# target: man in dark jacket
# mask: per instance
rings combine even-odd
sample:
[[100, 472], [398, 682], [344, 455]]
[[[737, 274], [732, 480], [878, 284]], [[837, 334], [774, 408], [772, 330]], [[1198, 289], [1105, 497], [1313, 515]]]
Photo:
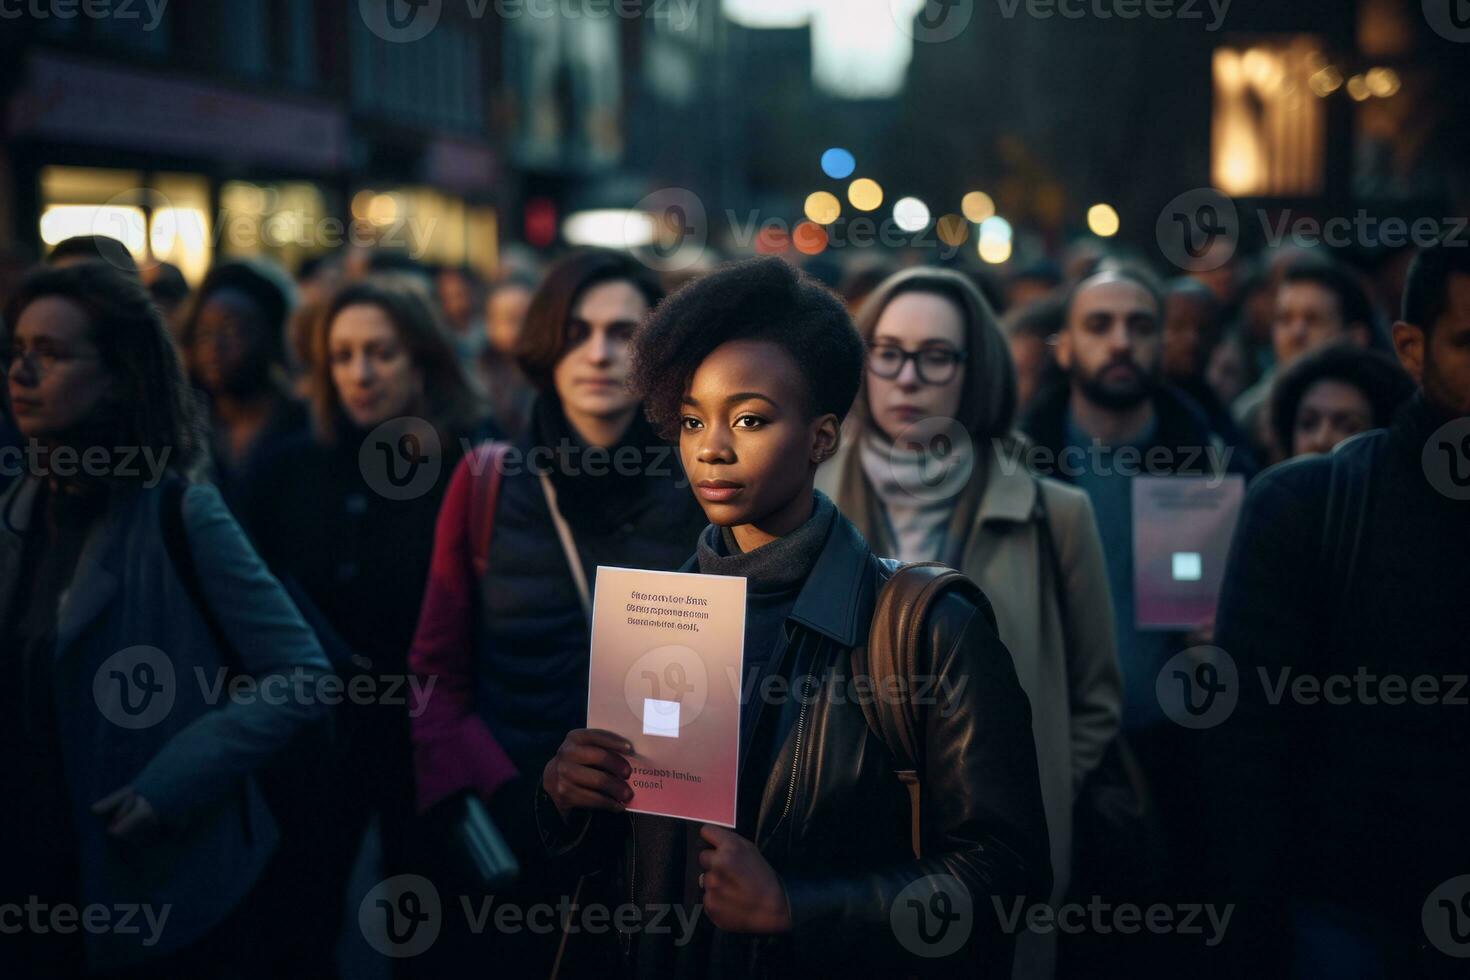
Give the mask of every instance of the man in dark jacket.
[[1032, 460], [1042, 473], [1073, 482], [1088, 492], [1099, 520], [1114, 604], [1118, 651], [1125, 682], [1124, 730], [1137, 731], [1166, 723], [1153, 689], [1158, 669], [1180, 647], [1178, 635], [1138, 630], [1135, 617], [1132, 542], [1131, 481], [1137, 475], [1169, 475], [1222, 478], [1227, 472], [1249, 473], [1249, 465], [1211, 429], [1202, 411], [1185, 394], [1160, 382], [1162, 345], [1160, 297], [1153, 279], [1131, 270], [1113, 270], [1080, 282], [1069, 298], [1064, 325], [1057, 342], [1057, 363], [1066, 374], [1066, 382], [1041, 393], [1020, 426], [1036, 445]]
[[1470, 247], [1425, 249], [1408, 272], [1402, 320], [1393, 326], [1393, 345], [1420, 389], [1390, 428], [1354, 437], [1329, 456], [1306, 456], [1272, 468], [1252, 488], [1237, 530], [1218, 615], [1218, 642], [1236, 668], [1239, 704], [1210, 737], [1218, 739], [1218, 845], [1212, 852], [1240, 909], [1237, 945], [1258, 964], [1295, 976], [1342, 975], [1334, 967], [1350, 962], [1353, 976], [1439, 976], [1469, 953], [1470, 836], [1465, 833], [1464, 806], [1470, 799], [1467, 655], [1470, 651]]
[[[1161, 383], [1163, 302], [1156, 282], [1144, 272], [1115, 267], [1081, 281], [1070, 294], [1055, 354], [1067, 382], [1040, 393], [1020, 427], [1036, 444], [1031, 461], [1041, 473], [1071, 481], [1088, 493], [1098, 519], [1112, 596], [1116, 645], [1124, 683], [1123, 731], [1145, 774], [1165, 839], [1167, 853], [1154, 855], [1137, 881], [1151, 878], [1183, 900], [1199, 901], [1192, 860], [1201, 812], [1201, 759], [1198, 734], [1171, 722], [1156, 694], [1156, 678], [1173, 655], [1205, 640], [1199, 635], [1139, 628], [1136, 615], [1133, 540], [1133, 480], [1140, 476], [1204, 477], [1218, 482], [1231, 473], [1249, 474], [1250, 464], [1212, 430], [1202, 410], [1185, 394]], [[1141, 965], [1140, 956], [1168, 955], [1151, 937], [1086, 937], [1082, 958], [1093, 965], [1115, 956], [1119, 967]], [[1127, 890], [1126, 884], [1106, 880], [1099, 887]], [[1079, 874], [1087, 875], [1086, 857], [1079, 857]], [[1159, 896], [1129, 895], [1128, 900], [1150, 900]], [[1148, 958], [1158, 970], [1173, 969]]]

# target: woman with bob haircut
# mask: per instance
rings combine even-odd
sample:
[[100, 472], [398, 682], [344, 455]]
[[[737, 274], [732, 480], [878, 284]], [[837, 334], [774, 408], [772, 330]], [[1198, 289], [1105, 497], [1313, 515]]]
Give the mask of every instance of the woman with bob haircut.
[[204, 451], [196, 404], [166, 326], [140, 282], [95, 261], [36, 273], [25, 280], [7, 307], [1, 360], [8, 384], [7, 409], [38, 456], [36, 465], [0, 495], [0, 632], [5, 674], [0, 690], [0, 744], [4, 744], [0, 904], [40, 900], [54, 908], [139, 907], [168, 914], [158, 929], [46, 932], [6, 936], [8, 976], [81, 976], [86, 969], [124, 976], [217, 976], [235, 968], [268, 974], [271, 949], [252, 942], [260, 879], [277, 846], [280, 828], [261, 790], [262, 771], [322, 710], [312, 699], [218, 697], [226, 675], [252, 680], [262, 692], [316, 684], [329, 670], [318, 642], [276, 579], [269, 574], [213, 487], [188, 482]]
[[[820, 471], [817, 481], [879, 553], [911, 561], [941, 560], [978, 582], [993, 604], [1000, 634], [1015, 658], [1016, 670], [1032, 706], [1033, 730], [1051, 845], [1052, 903], [1062, 901], [1070, 880], [1074, 799], [1118, 731], [1121, 713], [1120, 675], [1113, 638], [1111, 600], [1102, 546], [1087, 494], [1056, 480], [1035, 477], [1026, 466], [1026, 443], [1013, 427], [1017, 408], [1016, 374], [1006, 339], [988, 304], [964, 275], [944, 269], [916, 268], [890, 277], [869, 296], [855, 322], [866, 349], [864, 384], [853, 410], [852, 441]], [[1055, 973], [1055, 933], [1026, 933], [1018, 940], [1016, 977], [1049, 977]]]
[[[538, 390], [527, 431], [513, 443], [481, 446], [456, 467], [438, 517], [430, 573], [409, 658], [425, 696], [413, 709], [412, 733], [420, 810], [453, 811], [468, 793], [483, 802], [523, 867], [517, 888], [496, 891], [496, 900], [529, 906], [569, 901], [576, 881], [564, 882], [549, 866], [535, 829], [532, 794], [540, 775], [567, 731], [585, 720], [589, 663], [591, 585], [598, 565], [673, 570], [688, 554], [704, 521], [685, 488], [679, 462], [648, 425], [638, 397], [627, 388], [632, 340], [642, 318], [664, 297], [647, 268], [627, 254], [590, 248], [570, 253], [549, 268], [531, 303], [515, 350], [522, 369]], [[546, 975], [554, 959], [557, 936], [524, 930], [483, 939], [455, 935], [434, 954], [473, 965], [489, 955], [509, 975]]]
[[[1012, 942], [992, 910], [992, 900], [1019, 910], [1050, 890], [1046, 835], [1027, 700], [982, 597], [946, 590], [931, 606], [915, 649], [912, 682], [928, 677], [944, 695], [918, 702], [919, 826], [911, 826], [911, 802], [887, 743], [869, 726], [861, 700], [832, 694], [850, 689], [856, 651], [865, 646], [879, 591], [892, 571], [813, 483], [818, 467], [840, 447], [840, 425], [858, 389], [864, 352], [840, 299], [778, 258], [762, 258], [728, 266], [682, 288], [653, 314], [636, 341], [634, 382], [659, 433], [674, 440], [709, 524], [683, 571], [747, 578], [743, 692], [763, 689], [767, 678], [782, 678], [793, 696], [743, 705], [736, 830], [628, 813], [631, 744], [615, 732], [572, 730], [544, 771], [537, 815], [548, 848], [587, 869], [598, 868], [620, 902], [702, 907], [693, 936], [674, 938], [648, 930], [622, 937], [625, 972], [635, 976], [860, 975], [1009, 968]], [[949, 949], [931, 948], [933, 921], [911, 930], [916, 910], [955, 910], [958, 902], [974, 909], [973, 927]]]
[[[331, 297], [312, 325], [309, 395], [313, 426], [263, 458], [241, 488], [241, 517], [264, 557], [315, 626], [345, 686], [381, 692], [406, 691], [407, 659], [428, 574], [437, 513], [452, 473], [467, 447], [485, 435], [485, 412], [434, 312], [431, 297], [415, 279], [400, 275], [381, 275], [348, 284]], [[348, 881], [370, 819], [377, 816], [384, 877], [407, 872], [414, 866], [414, 783], [406, 696], [378, 699], [347, 699], [335, 709], [336, 756], [299, 798], [301, 834], [288, 838], [288, 846], [302, 850], [281, 869], [291, 880], [282, 889], [293, 903], [276, 936], [307, 975], [331, 974]]]

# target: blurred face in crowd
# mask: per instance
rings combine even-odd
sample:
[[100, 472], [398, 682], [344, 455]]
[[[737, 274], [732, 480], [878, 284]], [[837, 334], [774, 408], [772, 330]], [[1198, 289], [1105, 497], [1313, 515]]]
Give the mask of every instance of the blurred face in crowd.
[[567, 327], [567, 348], [553, 371], [554, 385], [568, 419], [575, 423], [578, 418], [606, 420], [631, 414], [638, 402], [626, 385], [630, 367], [630, 342], [648, 305], [643, 295], [631, 282], [611, 281], [595, 285], [585, 291], [576, 304]]
[[69, 435], [85, 428], [97, 411], [110, 386], [109, 377], [90, 338], [91, 330], [88, 316], [81, 306], [62, 297], [44, 296], [30, 303], [18, 318], [10, 344], [7, 379], [9, 396], [15, 423], [25, 437], [47, 442], [64, 442]]
[[1057, 348], [1058, 363], [1071, 376], [1074, 388], [1091, 402], [1105, 409], [1126, 410], [1143, 403], [1156, 388], [1161, 356], [1161, 344], [1158, 303], [1144, 286], [1108, 272], [1085, 281], [1075, 292]]
[[452, 270], [440, 273], [437, 282], [438, 298], [446, 320], [457, 331], [462, 331], [469, 325], [475, 305], [472, 286], [460, 272]]
[[511, 354], [522, 330], [533, 294], [531, 290], [519, 285], [506, 285], [495, 290], [487, 300], [485, 324], [488, 342], [492, 348], [504, 354]]
[[1214, 265], [1214, 268], [1192, 273], [1192, 278], [1206, 286], [1219, 302], [1224, 303], [1229, 300], [1235, 289], [1236, 267], [1227, 257], [1217, 264], [1216, 260], [1225, 253], [1234, 254], [1236, 243], [1229, 237], [1216, 237], [1206, 251], [1204, 265]]
[[1247, 388], [1247, 374], [1244, 348], [1239, 342], [1224, 342], [1217, 345], [1210, 354], [1205, 379], [1222, 403], [1229, 404]]
[[1056, 287], [1054, 283], [1038, 278], [1023, 278], [1015, 280], [1008, 286], [1006, 299], [1008, 308], [1017, 308], [1049, 296]]
[[1350, 437], [1373, 428], [1374, 420], [1372, 406], [1366, 395], [1356, 386], [1338, 379], [1322, 379], [1308, 388], [1297, 409], [1293, 427], [1291, 456], [1330, 452], [1337, 444]]
[[238, 396], [254, 394], [268, 385], [271, 371], [266, 318], [252, 299], [241, 291], [222, 289], [211, 294], [201, 305], [196, 321], [192, 340], [191, 361], [200, 384], [210, 393]]
[[959, 410], [966, 366], [958, 359], [965, 349], [965, 331], [962, 313], [950, 299], [934, 293], [914, 291], [900, 294], [887, 303], [876, 325], [867, 358], [865, 381], [870, 414], [878, 428], [891, 440], [897, 440], [916, 423], [930, 417], [954, 418]]
[[411, 413], [422, 398], [424, 385], [423, 375], [387, 313], [377, 305], [359, 304], [346, 307], [338, 313], [329, 330], [328, 351], [332, 379], [345, 414], [359, 428], [372, 428], [387, 420]]
[[1470, 416], [1470, 275], [1452, 272], [1447, 280], [1445, 310], [1429, 330], [1400, 322], [1394, 325], [1394, 343], [1401, 362], [1412, 377], [1421, 385], [1425, 399], [1442, 412], [1457, 417]]
[[1272, 343], [1278, 368], [1285, 367], [1307, 352], [1344, 336], [1347, 328], [1338, 298], [1330, 289], [1313, 281], [1284, 282], [1278, 291], [1272, 330]]
[[809, 489], [817, 461], [835, 449], [838, 436], [837, 416], [808, 417], [807, 383], [795, 358], [776, 342], [760, 340], [736, 340], [721, 345], [705, 358], [693, 375], [683, 401], [679, 448], [685, 470], [710, 523], [722, 526], [755, 526], [765, 533], [751, 542], [736, 533], [741, 545], [747, 549], [797, 527], [810, 513]]
[[1244, 319], [1246, 338], [1253, 347], [1265, 347], [1270, 341], [1275, 316], [1276, 298], [1276, 288], [1270, 281], [1261, 281], [1248, 292], [1244, 300]]
[[1162, 344], [1162, 367], [1164, 375], [1169, 378], [1187, 379], [1195, 377], [1203, 371], [1209, 352], [1209, 339], [1211, 308], [1206, 298], [1188, 293], [1174, 293], [1166, 297]]

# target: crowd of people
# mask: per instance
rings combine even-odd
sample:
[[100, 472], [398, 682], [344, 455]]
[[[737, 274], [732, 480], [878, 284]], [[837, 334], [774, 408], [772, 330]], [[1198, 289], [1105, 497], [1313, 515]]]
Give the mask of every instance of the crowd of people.
[[[438, 896], [433, 944], [388, 951], [383, 976], [823, 975], [1408, 977], [1449, 975], [1469, 946], [1470, 883], [1440, 908], [1430, 897], [1470, 867], [1458, 804], [1470, 799], [1463, 684], [1470, 622], [1470, 246], [1449, 239], [1368, 274], [1325, 250], [1279, 248], [1177, 279], [1087, 242], [1003, 278], [958, 265], [749, 258], [666, 280], [630, 252], [580, 248], [541, 264], [515, 252], [491, 278], [381, 252], [319, 258], [289, 272], [266, 260], [222, 260], [192, 289], [176, 268], [137, 261], [112, 239], [73, 238], [6, 291], [0, 342], [0, 623], [5, 759], [0, 924], [9, 976], [346, 976], [343, 936], [419, 906], [363, 902], [355, 879], [427, 881]], [[593, 586], [600, 565], [742, 577], [747, 582], [738, 825], [728, 829], [629, 812], [629, 742], [586, 725]], [[1135, 483], [1161, 477], [1247, 484], [1213, 621], [1163, 630], [1140, 614]], [[766, 704], [751, 691], [862, 673], [876, 607], [901, 563], [937, 563], [962, 572], [903, 642], [907, 668], [943, 696], [906, 705], [917, 789], [894, 777], [896, 748], [862, 705], [823, 696]], [[1219, 912], [1210, 942], [1183, 928], [1060, 927], [1068, 908]], [[688, 931], [570, 929], [573, 907], [693, 909]], [[478, 812], [505, 846], [515, 872], [489, 884], [458, 845]], [[555, 929], [477, 927], [470, 909], [487, 896], [503, 906], [557, 908]], [[965, 920], [953, 949], [899, 923], [908, 910]], [[1227, 703], [1197, 725], [1163, 694], [1180, 676], [1188, 704]], [[141, 908], [157, 927], [124, 928], [107, 916]]]

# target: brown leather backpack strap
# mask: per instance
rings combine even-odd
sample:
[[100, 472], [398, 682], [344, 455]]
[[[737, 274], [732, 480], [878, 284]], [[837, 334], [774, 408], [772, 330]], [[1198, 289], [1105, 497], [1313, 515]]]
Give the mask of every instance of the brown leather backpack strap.
[[954, 569], [935, 561], [900, 565], [879, 591], [866, 648], [854, 649], [854, 675], [868, 675], [873, 695], [860, 701], [870, 728], [880, 737], [897, 763], [896, 775], [909, 791], [911, 807], [911, 840], [916, 857], [920, 854], [920, 801], [922, 785], [922, 724], [913, 696], [928, 609], [937, 598], [950, 588], [959, 588], [983, 601], [983, 594], [969, 578]]

